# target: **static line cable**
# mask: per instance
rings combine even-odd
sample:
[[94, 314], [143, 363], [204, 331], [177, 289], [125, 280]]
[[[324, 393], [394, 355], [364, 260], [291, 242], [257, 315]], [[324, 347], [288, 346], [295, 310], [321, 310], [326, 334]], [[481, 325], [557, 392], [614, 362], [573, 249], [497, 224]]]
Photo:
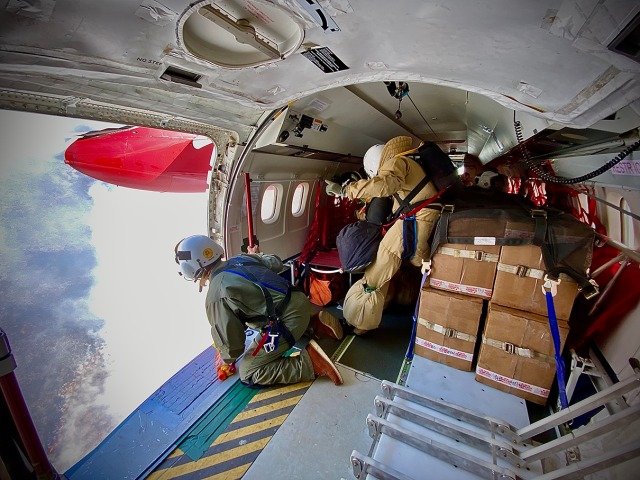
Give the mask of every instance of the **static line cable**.
[[572, 185], [568, 185], [569, 187], [578, 192], [583, 194], [612, 208], [635, 219], [636, 220], [640, 221], [640, 216], [622, 208], [603, 199], [580, 189]]
[[514, 113], [514, 127], [519, 146], [525, 161], [526, 166], [544, 180], [553, 183], [567, 185], [571, 184], [582, 183], [591, 179], [604, 173], [619, 163], [630, 154], [640, 147], [640, 140], [631, 145], [625, 149], [618, 155], [601, 167], [587, 174], [577, 177], [571, 178], [551, 175], [539, 168], [532, 160], [529, 154], [528, 150], [523, 142], [523, 136], [520, 122], [515, 120], [515, 110]]
[[439, 141], [442, 142], [442, 141], [437, 134], [433, 129], [429, 123], [422, 114], [408, 93], [407, 96], [418, 112], [429, 128], [434, 134]]

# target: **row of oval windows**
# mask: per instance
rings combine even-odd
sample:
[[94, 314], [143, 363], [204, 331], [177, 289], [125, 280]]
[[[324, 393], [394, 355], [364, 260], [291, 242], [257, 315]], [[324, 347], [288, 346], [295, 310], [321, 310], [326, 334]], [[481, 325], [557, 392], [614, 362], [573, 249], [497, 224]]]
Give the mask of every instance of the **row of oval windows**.
[[[262, 196], [261, 207], [261, 220], [267, 224], [273, 223], [279, 219], [280, 207], [283, 195], [283, 187], [279, 184], [271, 184], [265, 190]], [[292, 197], [291, 208], [291, 214], [295, 217], [299, 217], [304, 214], [310, 187], [308, 182], [302, 182], [296, 186]]]
[[[283, 194], [283, 187], [279, 184], [271, 184], [265, 190], [262, 197], [261, 206], [261, 218], [264, 223], [268, 224], [273, 223], [278, 220], [279, 216], [281, 201]], [[623, 214], [619, 216], [611, 209], [610, 216], [613, 212], [615, 218], [611, 220], [620, 222], [618, 235], [614, 234], [617, 240], [627, 245], [631, 248], [635, 248], [635, 236], [631, 217]], [[304, 214], [310, 186], [308, 182], [301, 182], [296, 187], [293, 194], [291, 205], [291, 214], [295, 217], [299, 217]], [[625, 210], [630, 211], [630, 207], [624, 198], [619, 198], [620, 207]], [[587, 197], [582, 195], [580, 199], [584, 209], [587, 208]]]

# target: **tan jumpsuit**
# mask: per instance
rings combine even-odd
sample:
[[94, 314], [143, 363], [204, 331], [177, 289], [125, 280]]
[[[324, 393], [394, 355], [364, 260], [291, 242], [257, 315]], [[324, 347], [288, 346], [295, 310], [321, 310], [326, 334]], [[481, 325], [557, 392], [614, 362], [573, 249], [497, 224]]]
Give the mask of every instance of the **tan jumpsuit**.
[[[346, 295], [343, 313], [347, 322], [356, 327], [356, 334], [377, 328], [381, 322], [383, 310], [390, 299], [386, 298], [390, 281], [401, 266], [403, 249], [403, 222], [399, 220], [388, 231], [380, 244], [375, 261], [366, 268], [363, 278], [354, 284]], [[385, 151], [377, 175], [369, 180], [361, 180], [347, 186], [346, 193], [350, 199], [361, 198], [384, 197], [397, 193], [403, 200], [424, 177], [424, 170], [413, 160], [404, 156], [384, 158]], [[422, 209], [416, 215], [417, 244], [416, 251], [409, 263], [420, 267], [423, 259], [428, 259], [430, 252], [428, 240], [435, 221], [440, 213], [431, 209]], [[423, 201], [434, 196], [437, 192], [433, 183], [429, 182], [414, 198], [411, 203]], [[375, 291], [369, 293], [365, 291], [365, 287], [376, 287]], [[410, 144], [410, 137], [395, 137], [387, 145], [397, 139], [408, 139]], [[394, 211], [399, 207], [398, 201], [394, 199]]]

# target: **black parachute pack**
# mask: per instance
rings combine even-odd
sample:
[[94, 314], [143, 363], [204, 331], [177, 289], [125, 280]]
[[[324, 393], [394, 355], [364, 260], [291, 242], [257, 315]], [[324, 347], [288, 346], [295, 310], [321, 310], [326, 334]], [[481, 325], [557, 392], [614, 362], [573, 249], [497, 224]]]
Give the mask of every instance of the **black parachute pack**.
[[511, 246], [534, 245], [540, 247], [549, 278], [557, 281], [559, 274], [564, 273], [576, 281], [587, 298], [598, 293], [597, 285], [589, 277], [587, 271], [591, 263], [595, 233], [591, 227], [581, 222], [572, 215], [553, 208], [538, 207], [523, 197], [484, 189], [479, 187], [467, 187], [453, 202], [443, 205], [441, 214], [432, 232], [431, 257], [437, 252], [439, 246], [445, 244], [504, 245]]
[[352, 272], [360, 270], [371, 264], [375, 260], [379, 245], [383, 237], [383, 227], [367, 221], [358, 221], [344, 227], [339, 233], [337, 237], [336, 242], [340, 260], [343, 268], [347, 272]]
[[393, 210], [393, 197], [375, 197], [368, 201], [365, 210], [366, 221], [375, 225], [381, 226], [387, 223], [390, 216]]

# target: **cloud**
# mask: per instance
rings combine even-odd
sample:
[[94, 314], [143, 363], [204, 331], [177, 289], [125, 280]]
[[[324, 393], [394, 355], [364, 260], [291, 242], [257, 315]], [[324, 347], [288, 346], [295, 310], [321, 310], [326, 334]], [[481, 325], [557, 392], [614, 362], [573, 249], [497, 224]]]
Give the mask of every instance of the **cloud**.
[[[94, 281], [92, 273], [97, 263], [88, 220], [94, 202], [88, 194], [89, 186], [96, 182], [66, 166], [63, 161], [64, 142], [61, 138], [81, 121], [6, 111], [0, 113], [0, 143], [4, 146], [0, 164], [0, 324], [7, 334], [18, 366], [15, 372], [45, 448], [55, 445], [60, 425], [61, 412], [67, 410], [64, 391], [104, 345], [104, 341], [97, 333], [105, 323], [89, 310], [87, 300]], [[103, 368], [102, 383], [107, 370]]]
[[177, 242], [188, 235], [206, 233], [207, 194], [175, 194], [140, 191], [107, 185], [83, 175], [64, 164], [63, 151], [77, 132], [106, 128], [114, 125], [0, 110], [0, 140], [4, 150], [0, 163], [0, 308], [0, 324], [7, 333], [18, 364], [16, 373], [39, 433], [55, 467], [62, 472], [77, 462], [161, 385], [212, 342], [204, 308], [204, 293], [199, 294], [196, 286], [179, 278], [172, 253]]

